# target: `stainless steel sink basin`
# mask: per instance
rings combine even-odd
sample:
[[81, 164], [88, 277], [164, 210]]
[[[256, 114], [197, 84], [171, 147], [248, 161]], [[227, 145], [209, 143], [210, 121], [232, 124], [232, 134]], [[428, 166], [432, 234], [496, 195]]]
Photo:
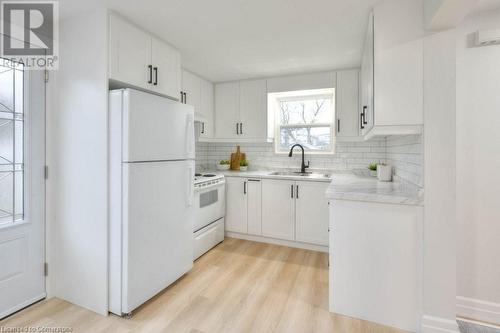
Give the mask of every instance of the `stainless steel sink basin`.
[[331, 175], [329, 174], [318, 173], [310, 172], [303, 173], [299, 172], [295, 172], [287, 171], [285, 172], [274, 172], [270, 173], [270, 175], [283, 176], [295, 176], [311, 178], [331, 178]]

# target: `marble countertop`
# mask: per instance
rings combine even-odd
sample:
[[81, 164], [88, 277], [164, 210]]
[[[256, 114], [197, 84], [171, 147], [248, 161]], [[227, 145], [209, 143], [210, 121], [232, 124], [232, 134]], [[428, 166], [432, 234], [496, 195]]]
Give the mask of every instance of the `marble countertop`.
[[334, 174], [331, 183], [326, 192], [326, 198], [331, 199], [382, 203], [423, 206], [423, 190], [415, 186], [399, 182], [379, 182], [376, 178], [351, 174]]

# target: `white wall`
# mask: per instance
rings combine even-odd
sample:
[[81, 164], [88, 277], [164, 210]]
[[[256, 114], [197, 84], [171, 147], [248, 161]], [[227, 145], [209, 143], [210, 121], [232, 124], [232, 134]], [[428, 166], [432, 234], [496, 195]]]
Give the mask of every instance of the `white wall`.
[[470, 43], [474, 32], [480, 29], [500, 29], [500, 10], [478, 13], [468, 18], [457, 30], [457, 131], [456, 135], [457, 195], [457, 217], [459, 228], [457, 263], [457, 292], [458, 314], [464, 316], [500, 324], [500, 265], [499, 261], [500, 247], [500, 81], [500, 46], [474, 47]]
[[426, 37], [424, 41], [424, 158], [425, 162], [424, 173], [425, 200], [424, 205], [424, 270], [423, 281], [424, 287], [422, 332], [444, 332], [440, 330], [457, 331], [454, 306], [456, 291], [455, 276], [456, 240], [455, 199], [455, 100], [456, 96], [455, 73], [455, 30], [445, 32]]
[[49, 178], [47, 182], [47, 241], [49, 268], [48, 287], [49, 295], [58, 297], [102, 314], [107, 314], [107, 241], [108, 237], [107, 216], [107, 70], [107, 13], [103, 10], [82, 15], [60, 22], [60, 70], [52, 74], [49, 86], [49, 104], [47, 110], [47, 161], [49, 168]]

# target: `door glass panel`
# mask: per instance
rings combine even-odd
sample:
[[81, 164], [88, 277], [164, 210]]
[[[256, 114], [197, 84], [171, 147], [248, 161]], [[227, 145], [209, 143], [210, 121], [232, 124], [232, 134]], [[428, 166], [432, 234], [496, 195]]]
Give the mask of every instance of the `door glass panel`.
[[12, 223], [23, 219], [24, 215], [24, 122], [24, 67], [18, 63], [11, 67], [7, 61], [0, 65], [0, 225]]

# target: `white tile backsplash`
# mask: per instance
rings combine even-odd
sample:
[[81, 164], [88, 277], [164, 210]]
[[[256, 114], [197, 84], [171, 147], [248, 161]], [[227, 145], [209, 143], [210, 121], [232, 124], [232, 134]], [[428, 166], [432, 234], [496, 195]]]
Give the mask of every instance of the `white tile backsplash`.
[[391, 136], [386, 138], [386, 161], [393, 166], [395, 176], [423, 188], [423, 154], [422, 135], [408, 135], [406, 136]]
[[[395, 177], [422, 187], [423, 183], [422, 139], [421, 135], [413, 135], [409, 136], [399, 136], [380, 138], [359, 142], [336, 142], [336, 153], [331, 155], [313, 155], [305, 153], [305, 161], [310, 161], [311, 169], [322, 169], [336, 171], [346, 171], [358, 169], [366, 169], [368, 164], [386, 162], [393, 165]], [[249, 170], [270, 169], [300, 169], [301, 157], [300, 149], [295, 150], [293, 157], [289, 159], [288, 154], [275, 154], [273, 143], [240, 143], [241, 152], [245, 152], [250, 165]], [[221, 159], [230, 159], [230, 153], [236, 151], [236, 143], [214, 143], [198, 142], [196, 146], [196, 170], [214, 170]]]
[[[366, 168], [369, 163], [376, 163], [383, 162], [385, 158], [385, 138], [362, 142], [336, 143], [336, 154], [328, 155], [313, 155], [306, 153], [305, 158], [307, 164], [309, 160], [311, 169], [323, 169], [343, 171], [355, 169]], [[250, 165], [250, 169], [295, 168], [296, 169], [300, 168], [301, 153], [299, 149], [294, 150], [293, 158], [289, 158], [287, 154], [275, 154], [273, 143], [240, 143], [241, 151], [246, 153]], [[198, 143], [196, 147], [196, 160], [198, 169], [213, 169], [221, 159], [229, 159], [231, 152], [236, 151], [236, 144], [228, 143]]]

